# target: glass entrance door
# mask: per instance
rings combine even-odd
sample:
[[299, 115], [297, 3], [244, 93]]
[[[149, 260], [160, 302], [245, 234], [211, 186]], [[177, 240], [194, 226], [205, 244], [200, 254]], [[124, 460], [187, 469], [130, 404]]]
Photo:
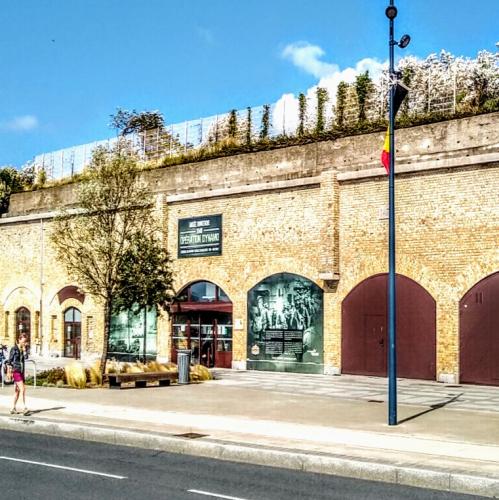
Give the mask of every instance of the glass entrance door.
[[66, 310], [64, 314], [64, 356], [78, 359], [80, 358], [81, 342], [81, 312], [77, 309], [72, 307]]
[[209, 368], [218, 367], [230, 368], [232, 363], [232, 314], [205, 312], [201, 313], [175, 314], [172, 332], [172, 361], [177, 363], [177, 349], [191, 349], [191, 362], [195, 364], [201, 364]]
[[226, 324], [216, 324], [216, 334], [215, 341], [216, 351], [215, 355], [216, 361], [216, 366], [222, 368], [232, 368], [232, 325]]

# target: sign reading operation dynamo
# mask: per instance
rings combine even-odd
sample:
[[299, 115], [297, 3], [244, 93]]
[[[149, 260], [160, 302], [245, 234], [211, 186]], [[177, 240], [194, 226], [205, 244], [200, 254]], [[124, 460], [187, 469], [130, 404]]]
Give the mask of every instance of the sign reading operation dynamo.
[[178, 234], [178, 258], [214, 256], [222, 254], [222, 214], [205, 216], [185, 219], [179, 219]]

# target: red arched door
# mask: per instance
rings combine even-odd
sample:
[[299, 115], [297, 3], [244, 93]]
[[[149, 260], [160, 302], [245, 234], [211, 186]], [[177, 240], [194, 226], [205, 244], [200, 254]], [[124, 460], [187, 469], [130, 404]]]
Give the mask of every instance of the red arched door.
[[[387, 320], [387, 296], [388, 274], [380, 274], [366, 279], [354, 288], [344, 300], [342, 306], [342, 373], [382, 376], [387, 376], [387, 351], [388, 343]], [[436, 376], [436, 303], [430, 294], [416, 282], [402, 275], [396, 276], [397, 297], [396, 319], [397, 329], [397, 376], [405, 378], [434, 380]]]
[[464, 295], [460, 302], [460, 381], [466, 383], [499, 385], [499, 271], [480, 281]]

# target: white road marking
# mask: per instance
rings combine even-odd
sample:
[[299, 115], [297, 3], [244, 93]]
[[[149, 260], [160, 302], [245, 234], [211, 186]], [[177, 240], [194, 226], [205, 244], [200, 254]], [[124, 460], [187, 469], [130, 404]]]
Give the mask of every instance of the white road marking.
[[186, 490], [190, 493], [194, 493], [200, 495], [230, 500], [246, 500], [246, 499], [238, 497], [224, 495], [222, 494], [213, 493], [205, 491], [192, 489], [190, 490]]
[[15, 458], [11, 457], [0, 456], [0, 460], [4, 460], [18, 462], [37, 465], [42, 466], [53, 468], [60, 469], [87, 474], [95, 475], [117, 479], [127, 479], [127, 477], [88, 470], [75, 468], [53, 464], [46, 463]]

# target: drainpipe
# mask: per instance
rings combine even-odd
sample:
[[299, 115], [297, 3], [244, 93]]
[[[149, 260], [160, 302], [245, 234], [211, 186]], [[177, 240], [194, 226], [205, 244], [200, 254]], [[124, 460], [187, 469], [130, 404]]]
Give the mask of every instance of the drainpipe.
[[40, 314], [39, 319], [39, 329], [40, 351], [39, 355], [43, 355], [44, 351], [43, 334], [43, 297], [44, 275], [44, 226], [43, 219], [40, 219], [40, 299], [39, 310]]

